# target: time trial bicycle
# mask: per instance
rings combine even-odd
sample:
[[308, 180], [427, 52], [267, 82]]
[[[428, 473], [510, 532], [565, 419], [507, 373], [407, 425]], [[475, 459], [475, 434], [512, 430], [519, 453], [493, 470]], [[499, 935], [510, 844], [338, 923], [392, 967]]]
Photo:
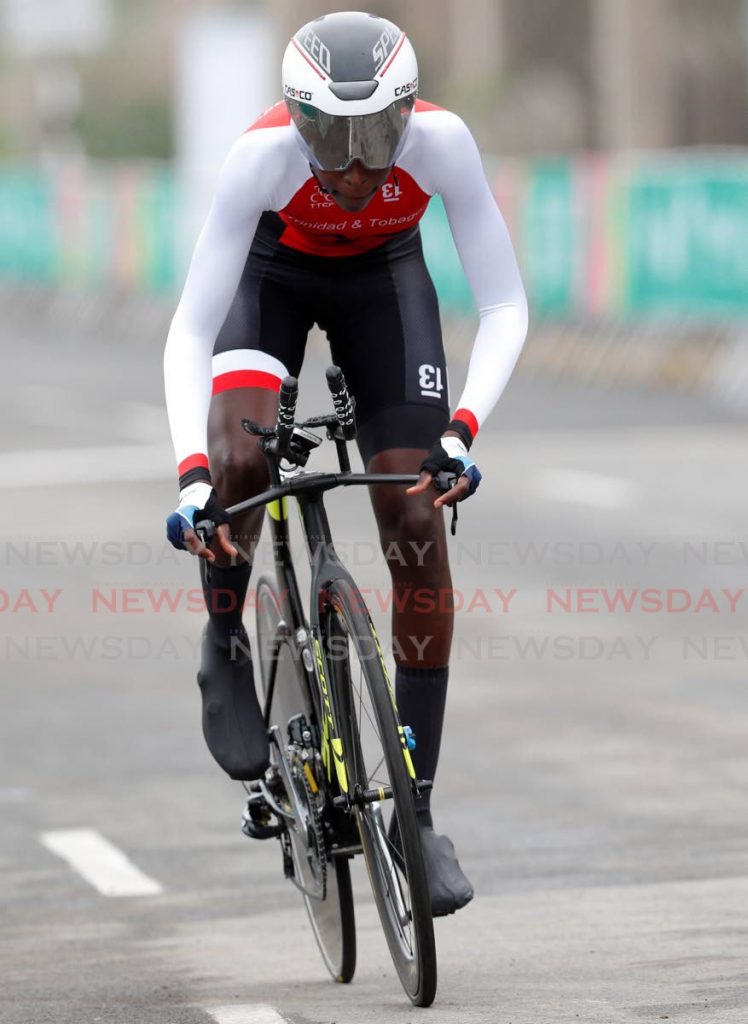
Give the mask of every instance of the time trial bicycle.
[[[376, 905], [393, 961], [404, 989], [414, 1005], [430, 1006], [436, 994], [437, 966], [432, 914], [413, 798], [431, 787], [431, 780], [417, 779], [411, 754], [418, 740], [401, 720], [379, 640], [359, 588], [335, 551], [323, 499], [326, 492], [340, 487], [415, 484], [417, 475], [352, 473], [346, 444], [355, 439], [355, 405], [339, 368], [326, 370], [335, 412], [295, 422], [298, 382], [291, 376], [282, 381], [275, 429], [244, 418], [243, 429], [256, 436], [267, 461], [270, 487], [226, 510], [230, 517], [267, 505], [276, 572], [261, 576], [256, 587], [256, 650], [272, 762], [263, 779], [247, 784], [248, 800], [243, 829], [254, 838], [279, 838], [285, 875], [300, 890], [323, 961], [335, 981], [350, 982], [356, 965], [356, 938], [350, 860], [362, 852]], [[297, 500], [312, 573], [308, 614], [304, 608], [293, 560], [288, 525], [288, 498]], [[322, 427], [337, 449], [339, 472], [312, 472], [305, 469], [311, 452], [324, 441], [313, 429]], [[214, 534], [216, 525], [205, 519], [195, 526], [207, 542]], [[453, 486], [455, 478], [443, 473], [435, 482], [440, 491]]]

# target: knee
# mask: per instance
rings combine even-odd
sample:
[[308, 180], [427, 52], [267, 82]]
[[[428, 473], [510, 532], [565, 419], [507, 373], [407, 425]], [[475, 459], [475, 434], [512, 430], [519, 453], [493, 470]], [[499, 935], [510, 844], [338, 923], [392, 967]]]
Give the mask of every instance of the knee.
[[222, 505], [226, 506], [237, 503], [259, 493], [267, 487], [269, 483], [267, 468], [264, 458], [258, 449], [256, 453], [239, 452], [226, 448], [211, 456], [210, 466], [213, 483]]
[[391, 509], [379, 527], [383, 553], [393, 575], [417, 571], [421, 575], [441, 575], [448, 570], [447, 557], [441, 511], [433, 509], [431, 502], [418, 502], [404, 495], [404, 499]]

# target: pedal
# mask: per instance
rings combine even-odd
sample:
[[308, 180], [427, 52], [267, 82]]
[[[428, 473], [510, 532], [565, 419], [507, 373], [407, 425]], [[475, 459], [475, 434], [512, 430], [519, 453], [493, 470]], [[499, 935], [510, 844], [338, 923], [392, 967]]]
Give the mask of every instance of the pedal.
[[279, 836], [284, 830], [283, 825], [277, 821], [274, 814], [269, 809], [261, 791], [251, 792], [242, 816], [242, 831], [249, 838], [263, 840]]
[[291, 841], [287, 830], [281, 838], [281, 845], [283, 864], [284, 877], [288, 879], [295, 879], [295, 871], [291, 846]]

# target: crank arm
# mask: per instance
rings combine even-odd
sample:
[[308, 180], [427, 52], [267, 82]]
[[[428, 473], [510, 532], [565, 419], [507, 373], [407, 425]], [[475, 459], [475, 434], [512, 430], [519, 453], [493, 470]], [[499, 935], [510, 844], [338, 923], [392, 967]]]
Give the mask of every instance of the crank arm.
[[275, 743], [279, 757], [278, 768], [281, 779], [293, 808], [293, 812], [289, 813], [278, 806], [277, 802], [263, 781], [260, 783], [263, 794], [271, 810], [284, 820], [298, 825], [302, 823], [302, 818], [294, 784], [290, 772], [285, 751], [280, 736], [280, 729], [273, 725], [269, 731], [271, 741]]
[[260, 779], [259, 784], [260, 792], [269, 810], [281, 820], [292, 822], [296, 820], [293, 813], [286, 811], [280, 807], [273, 795], [264, 781]]

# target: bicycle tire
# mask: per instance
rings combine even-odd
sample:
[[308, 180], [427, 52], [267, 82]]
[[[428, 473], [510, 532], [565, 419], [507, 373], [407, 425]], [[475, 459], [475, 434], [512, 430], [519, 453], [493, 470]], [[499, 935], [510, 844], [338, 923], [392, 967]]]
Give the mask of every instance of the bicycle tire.
[[[391, 797], [366, 803], [354, 800], [360, 835], [371, 886], [392, 958], [404, 989], [415, 1006], [430, 1006], [436, 994], [437, 968], [432, 914], [412, 790], [394, 698], [374, 628], [359, 591], [349, 580], [340, 579], [329, 582], [322, 597], [327, 604], [325, 619], [325, 637], [334, 684], [333, 689], [340, 719], [349, 792], [374, 792], [384, 783], [384, 764]], [[364, 705], [364, 684], [371, 703], [372, 714], [367, 710], [368, 724], [356, 709], [357, 700]], [[362, 678], [357, 682], [349, 659], [353, 647]], [[397, 829], [400, 837], [399, 851], [390, 839]], [[339, 643], [342, 629], [347, 635], [345, 648]], [[365, 743], [362, 737], [362, 726], [368, 727]], [[389, 825], [385, 821], [385, 813], [391, 813]], [[403, 892], [403, 879], [408, 893]]]
[[[260, 666], [262, 692], [265, 697], [274, 671], [275, 681], [269, 725], [278, 725], [284, 738], [289, 717], [302, 712], [311, 720], [312, 712], [306, 681], [300, 674], [303, 670], [295, 659], [289, 637], [278, 632], [283, 615], [275, 581], [266, 574], [259, 579], [256, 590], [257, 655]], [[356, 971], [356, 937], [354, 902], [348, 858], [334, 857], [328, 861], [326, 896], [323, 901], [302, 894], [314, 936], [325, 966], [336, 982], [349, 983]]]

